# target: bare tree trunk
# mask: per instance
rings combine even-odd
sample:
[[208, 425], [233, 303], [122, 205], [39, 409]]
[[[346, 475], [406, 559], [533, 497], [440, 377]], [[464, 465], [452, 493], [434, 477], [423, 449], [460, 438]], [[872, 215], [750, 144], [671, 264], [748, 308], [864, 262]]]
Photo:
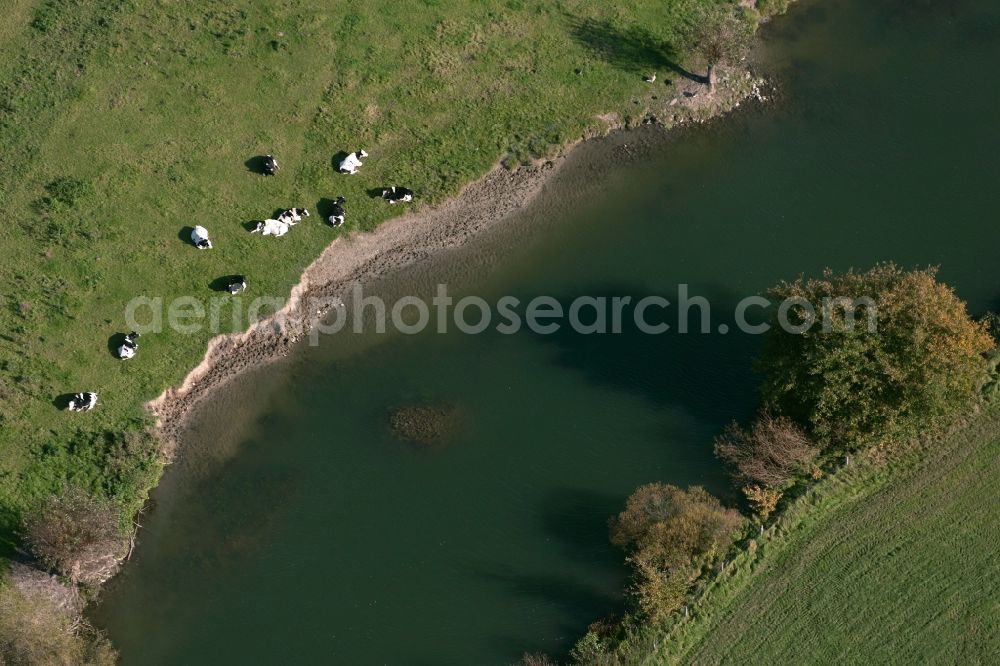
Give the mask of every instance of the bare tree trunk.
[[716, 65], [711, 63], [708, 67], [708, 77], [709, 94], [714, 93], [716, 88], [717, 78]]

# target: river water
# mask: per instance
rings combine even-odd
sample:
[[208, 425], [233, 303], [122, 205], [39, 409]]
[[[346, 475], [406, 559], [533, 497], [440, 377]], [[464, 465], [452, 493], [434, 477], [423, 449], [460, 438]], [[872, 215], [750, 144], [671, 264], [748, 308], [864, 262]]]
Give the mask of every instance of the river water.
[[[1000, 61], [1000, 11], [991, 0], [834, 0], [805, 2], [767, 28], [760, 69], [780, 82], [776, 102], [694, 129], [617, 134], [577, 149], [541, 198], [512, 220], [469, 244], [368, 289], [387, 297], [411, 293], [428, 299], [441, 282], [456, 296], [552, 296], [566, 305], [578, 296], [677, 296], [680, 283], [712, 302], [712, 333], [645, 335], [627, 323], [620, 334], [502, 334], [334, 335], [234, 384], [200, 408], [182, 454], [155, 493], [138, 548], [125, 572], [112, 583], [92, 616], [121, 650], [124, 664], [506, 664], [530, 650], [564, 654], [592, 621], [622, 611], [623, 556], [607, 543], [607, 522], [637, 485], [653, 481], [703, 485], [724, 496], [729, 492], [711, 452], [712, 437], [730, 420], [748, 418], [757, 403], [751, 361], [760, 337], [720, 331], [738, 301], [782, 279], [892, 260], [907, 266], [941, 265], [941, 275], [978, 312], [996, 304], [1000, 282], [994, 259], [1000, 239], [1000, 89], [988, 68]], [[397, 440], [387, 428], [388, 411], [404, 404], [454, 405], [460, 422], [449, 441], [429, 448]]]

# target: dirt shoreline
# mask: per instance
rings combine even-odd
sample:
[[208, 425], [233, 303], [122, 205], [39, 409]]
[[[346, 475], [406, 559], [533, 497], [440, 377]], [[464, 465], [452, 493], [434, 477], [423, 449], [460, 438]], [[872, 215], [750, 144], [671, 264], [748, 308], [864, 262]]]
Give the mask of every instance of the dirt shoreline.
[[201, 362], [190, 371], [180, 386], [172, 387], [145, 405], [156, 418], [157, 430], [170, 451], [179, 444], [193, 408], [212, 391], [246, 371], [286, 356], [315, 319], [316, 312], [303, 312], [303, 306], [343, 295], [355, 284], [365, 285], [423, 260], [440, 251], [459, 246], [490, 227], [496, 226], [532, 202], [559, 170], [572, 150], [588, 140], [643, 124], [657, 123], [669, 129], [675, 126], [704, 122], [738, 108], [745, 99], [766, 100], [761, 91], [765, 82], [746, 68], [735, 68], [722, 74], [716, 93], [709, 96], [704, 85], [691, 81], [677, 82], [660, 103], [639, 114], [639, 122], [626, 123], [615, 114], [605, 114], [595, 118], [595, 127], [586, 135], [562, 147], [556, 156], [510, 171], [498, 164], [484, 177], [464, 187], [457, 196], [439, 205], [417, 210], [389, 220], [372, 232], [347, 234], [331, 242], [303, 274], [281, 310], [243, 333], [221, 335], [212, 339]]
[[171, 388], [146, 405], [157, 418], [159, 432], [168, 442], [177, 443], [193, 407], [213, 390], [244, 372], [286, 355], [308, 330], [309, 324], [317, 314], [309, 305], [345, 294], [353, 284], [365, 284], [398, 271], [445, 249], [456, 247], [506, 218], [533, 200], [564, 161], [563, 155], [543, 163], [510, 171], [498, 166], [481, 179], [465, 187], [458, 196], [438, 206], [408, 213], [385, 222], [374, 232], [345, 235], [333, 241], [305, 271], [299, 283], [294, 286], [284, 308], [245, 332], [217, 336], [210, 341], [205, 357], [187, 376], [180, 386]]

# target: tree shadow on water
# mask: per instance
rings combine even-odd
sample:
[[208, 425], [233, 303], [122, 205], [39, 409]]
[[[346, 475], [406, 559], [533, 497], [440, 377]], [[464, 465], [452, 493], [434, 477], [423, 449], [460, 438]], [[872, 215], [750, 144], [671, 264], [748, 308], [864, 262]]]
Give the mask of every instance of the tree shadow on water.
[[[473, 571], [482, 578], [503, 585], [521, 597], [539, 600], [547, 605], [554, 605], [562, 611], [564, 617], [555, 633], [566, 642], [561, 648], [567, 651], [585, 631], [588, 624], [601, 618], [610, 616], [621, 611], [622, 601], [617, 590], [613, 595], [588, 582], [583, 576], [579, 578], [565, 575], [522, 573], [508, 567], [492, 566], [479, 566]], [[519, 650], [532, 652], [552, 649], [553, 645], [519, 645]], [[512, 642], [498, 637], [496, 645], [508, 650]]]
[[[625, 498], [579, 488], [558, 488], [545, 493], [539, 505], [543, 533], [548, 541], [556, 542], [573, 565], [543, 572], [534, 567], [524, 570], [505, 563], [493, 562], [466, 565], [478, 577], [503, 588], [520, 598], [538, 602], [544, 606], [558, 609], [556, 627], [546, 627], [546, 636], [526, 640], [524, 636], [495, 636], [492, 641], [498, 653], [510, 651], [512, 644], [520, 652], [545, 652], [562, 659], [590, 623], [600, 619], [620, 615], [626, 606], [621, 593], [628, 576], [623, 553], [609, 542], [607, 520], [619, 511]], [[618, 580], [608, 578], [608, 572], [618, 572]], [[550, 566], [557, 566], [558, 557]]]
[[[687, 311], [685, 334], [680, 332], [681, 318], [678, 293], [655, 294], [640, 288], [601, 285], [579, 291], [578, 295], [556, 297], [567, 316], [572, 303], [579, 297], [605, 298], [609, 311], [615, 297], [631, 296], [631, 303], [623, 311], [620, 333], [586, 333], [575, 331], [566, 318], [555, 333], [541, 334], [525, 330], [525, 334], [555, 349], [553, 364], [580, 372], [591, 383], [643, 397], [657, 407], [681, 409], [708, 423], [716, 423], [720, 428], [730, 421], [748, 416], [757, 405], [757, 381], [751, 365], [759, 350], [761, 336], [738, 332], [733, 321], [733, 314], [740, 297], [721, 287], [691, 286], [689, 299], [704, 297], [709, 305], [709, 332], [702, 333], [702, 311], [693, 301]], [[636, 325], [635, 305], [648, 296], [664, 297], [672, 304], [666, 309], [652, 304], [643, 314], [643, 320], [650, 325], [665, 323], [671, 328], [664, 333], [652, 333]], [[582, 324], [594, 321], [594, 307], [582, 307], [579, 315]], [[760, 310], [751, 309], [746, 316], [755, 324], [760, 315]], [[717, 332], [721, 323], [732, 329], [726, 334]], [[612, 324], [610, 313], [607, 322], [609, 332]]]
[[609, 542], [608, 520], [622, 509], [625, 498], [578, 488], [564, 488], [547, 491], [539, 509], [545, 533], [561, 544], [568, 556], [582, 562], [610, 570], [620, 567], [624, 573], [624, 555]]
[[605, 20], [570, 18], [570, 32], [574, 39], [583, 46], [599, 55], [604, 60], [619, 68], [630, 72], [645, 73], [658, 70], [667, 70], [690, 80], [701, 83], [705, 82], [705, 77], [694, 74], [680, 65], [677, 61], [678, 55], [673, 45], [659, 38], [643, 27], [635, 26], [626, 29], [620, 28]]

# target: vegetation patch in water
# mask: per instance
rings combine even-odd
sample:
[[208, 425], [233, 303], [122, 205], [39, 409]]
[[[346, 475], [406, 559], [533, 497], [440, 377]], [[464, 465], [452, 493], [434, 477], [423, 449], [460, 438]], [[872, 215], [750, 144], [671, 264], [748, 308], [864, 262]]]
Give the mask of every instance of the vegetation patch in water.
[[451, 438], [457, 429], [459, 418], [458, 408], [448, 403], [425, 405], [411, 405], [398, 407], [391, 410], [389, 416], [389, 426], [394, 436], [403, 440], [424, 445], [440, 444]]

